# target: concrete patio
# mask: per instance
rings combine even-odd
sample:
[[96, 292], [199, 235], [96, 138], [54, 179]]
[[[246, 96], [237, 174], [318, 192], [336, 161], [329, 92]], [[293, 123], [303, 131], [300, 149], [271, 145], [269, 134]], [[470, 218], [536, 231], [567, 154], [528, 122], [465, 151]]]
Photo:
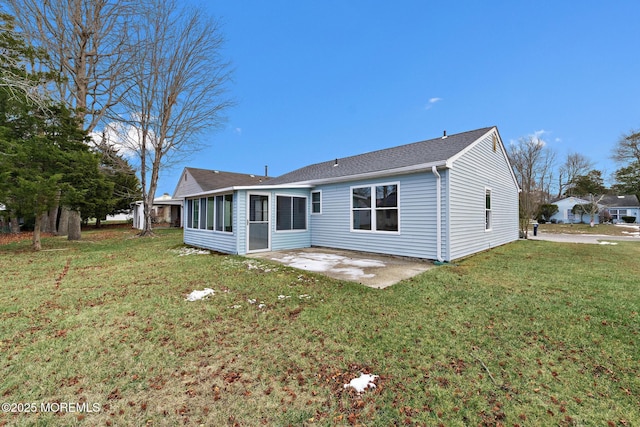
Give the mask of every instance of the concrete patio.
[[249, 257], [276, 261], [298, 269], [320, 273], [336, 279], [356, 282], [374, 288], [382, 289], [426, 271], [434, 266], [430, 261], [400, 257], [334, 249], [313, 247], [294, 250], [262, 252], [250, 254]]

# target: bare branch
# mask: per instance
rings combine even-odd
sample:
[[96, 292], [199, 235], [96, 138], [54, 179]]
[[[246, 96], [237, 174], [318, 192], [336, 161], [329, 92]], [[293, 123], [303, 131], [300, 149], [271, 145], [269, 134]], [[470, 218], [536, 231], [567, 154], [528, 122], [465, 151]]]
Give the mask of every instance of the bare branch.
[[120, 136], [122, 146], [137, 156], [139, 162], [146, 220], [144, 234], [151, 233], [150, 208], [154, 198], [160, 170], [185, 155], [199, 149], [198, 136], [221, 126], [224, 121], [223, 113], [232, 103], [226, 96], [226, 85], [230, 78], [229, 64], [222, 59], [221, 51], [224, 40], [219, 24], [205, 14], [202, 10], [184, 7], [178, 8], [175, 1], [154, 0], [145, 5], [140, 20], [132, 32], [131, 44], [136, 47], [135, 60], [128, 70], [127, 78], [133, 82], [133, 87], [124, 94], [119, 124], [112, 126]]
[[619, 163], [625, 163], [640, 162], [640, 130], [633, 130], [628, 133], [621, 136], [613, 150], [612, 157], [613, 160]]
[[91, 132], [103, 118], [110, 107], [117, 103], [123, 76], [130, 56], [127, 30], [133, 15], [135, 2], [131, 0], [7, 0], [8, 7], [30, 43], [48, 52], [48, 60], [45, 65], [49, 71], [60, 73], [63, 77], [55, 86], [59, 99], [80, 113], [84, 119], [84, 129]]

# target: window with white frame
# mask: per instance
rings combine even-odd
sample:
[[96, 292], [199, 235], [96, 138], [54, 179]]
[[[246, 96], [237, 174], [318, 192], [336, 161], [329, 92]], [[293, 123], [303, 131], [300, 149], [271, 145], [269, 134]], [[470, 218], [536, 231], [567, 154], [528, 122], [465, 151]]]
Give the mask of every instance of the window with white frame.
[[492, 210], [491, 206], [492, 200], [491, 201], [492, 196], [492, 192], [489, 188], [485, 189], [485, 230], [491, 230], [492, 226]]
[[233, 232], [233, 217], [232, 213], [233, 197], [232, 193], [226, 195], [214, 196], [205, 198], [193, 199], [188, 199], [186, 205], [187, 209], [186, 218], [187, 222], [185, 227], [189, 228], [227, 232]]
[[206, 229], [207, 211], [207, 209], [206, 198], [200, 198], [200, 221], [199, 226], [198, 228], [202, 229]]
[[193, 202], [193, 210], [192, 225], [195, 229], [199, 228], [199, 208], [200, 206], [199, 199], [194, 199]]
[[280, 231], [291, 230], [306, 230], [306, 217], [307, 197], [286, 196], [278, 195], [276, 198], [276, 230]]
[[322, 213], [321, 196], [321, 191], [315, 191], [311, 192], [311, 202], [312, 208], [311, 213], [314, 214], [318, 214]]
[[609, 209], [609, 211], [612, 220], [621, 220], [622, 216], [626, 216], [627, 214], [627, 209]]
[[192, 228], [192, 220], [193, 204], [193, 200], [189, 199], [188, 199], [186, 203], [187, 207], [186, 212], [187, 210], [186, 219], [186, 227], [188, 228]]
[[232, 221], [232, 216], [233, 194], [228, 194], [226, 195], [216, 196], [216, 200], [215, 204], [216, 208], [216, 223], [215, 227], [216, 231], [233, 232]]
[[206, 229], [209, 230], [213, 230], [214, 228], [214, 224], [215, 202], [215, 197], [208, 197], [206, 201], [207, 210]]
[[387, 184], [383, 185], [376, 185], [356, 187], [352, 187], [352, 230], [356, 230], [378, 232], [395, 232], [399, 231], [398, 184]]

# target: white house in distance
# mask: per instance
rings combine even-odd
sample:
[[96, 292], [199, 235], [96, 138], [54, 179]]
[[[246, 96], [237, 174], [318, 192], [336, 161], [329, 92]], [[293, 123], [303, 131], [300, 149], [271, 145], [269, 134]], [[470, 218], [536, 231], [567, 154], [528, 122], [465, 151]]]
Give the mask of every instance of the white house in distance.
[[[168, 224], [173, 227], [182, 227], [182, 199], [175, 199], [165, 192], [162, 196], [155, 198], [152, 207], [152, 218], [155, 223], [163, 223]], [[143, 201], [138, 201], [133, 204], [132, 214], [133, 216], [133, 227], [142, 230], [145, 224], [144, 210]]]
[[[262, 178], [253, 183], [241, 182], [228, 173], [209, 173], [210, 183], [204, 188], [187, 168], [182, 178], [185, 182], [195, 180], [193, 189], [183, 193], [185, 210], [184, 239], [186, 244], [234, 254], [302, 248], [316, 246], [446, 261], [450, 261], [517, 240], [519, 236], [518, 217], [518, 186], [497, 128], [489, 127], [442, 137], [306, 166], [276, 178]], [[216, 176], [226, 178], [216, 183]]]
[[[611, 221], [615, 223], [623, 222], [622, 217], [625, 216], [635, 217], [635, 223], [640, 219], [640, 204], [636, 195], [606, 195], [601, 198], [598, 196], [593, 199], [598, 201], [599, 213], [607, 211], [611, 217]], [[592, 203], [589, 200], [577, 197], [571, 196], [553, 202], [559, 209], [557, 213], [551, 216], [550, 220], [560, 223], [573, 223], [590, 222], [589, 215], [574, 214], [572, 211], [575, 205], [586, 204]], [[594, 217], [594, 224], [598, 224], [601, 216], [597, 213]]]

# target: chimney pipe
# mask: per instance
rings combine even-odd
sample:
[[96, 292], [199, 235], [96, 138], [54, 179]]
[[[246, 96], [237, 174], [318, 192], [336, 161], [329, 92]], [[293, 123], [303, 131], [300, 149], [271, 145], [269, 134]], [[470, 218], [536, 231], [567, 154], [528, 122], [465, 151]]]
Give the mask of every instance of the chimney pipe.
[[443, 131], [443, 135], [442, 139], [446, 139], [447, 137], [446, 130]]
[[268, 177], [268, 165], [265, 165], [265, 171], [264, 173], [265, 177]]

